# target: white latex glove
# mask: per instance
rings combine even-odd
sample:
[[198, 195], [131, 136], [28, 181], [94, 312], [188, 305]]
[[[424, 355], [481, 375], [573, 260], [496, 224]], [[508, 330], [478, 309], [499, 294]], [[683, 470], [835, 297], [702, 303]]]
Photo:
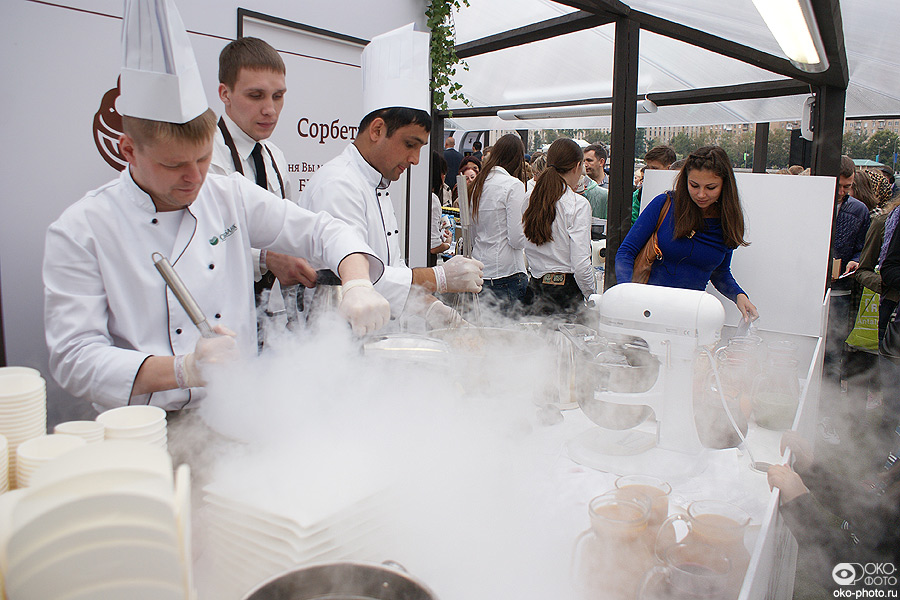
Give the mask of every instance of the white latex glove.
[[430, 304], [425, 314], [425, 320], [429, 329], [450, 329], [471, 326], [468, 322], [464, 320], [456, 310], [439, 301], [435, 301]]
[[483, 282], [483, 271], [484, 265], [480, 261], [460, 256], [455, 256], [441, 266], [434, 267], [436, 282], [436, 289], [437, 293], [454, 292], [472, 292], [477, 293], [481, 291]]
[[204, 387], [207, 383], [204, 373], [205, 369], [211, 365], [223, 364], [239, 359], [239, 353], [235, 341], [236, 333], [221, 325], [217, 325], [213, 329], [219, 336], [212, 338], [200, 338], [196, 344], [194, 352], [188, 354], [175, 357], [175, 372], [176, 382], [180, 388]]
[[390, 304], [382, 295], [375, 291], [372, 282], [367, 279], [358, 279], [345, 282], [342, 286], [342, 299], [339, 309], [340, 314], [349, 321], [355, 334], [362, 336], [376, 331], [384, 326], [390, 320]]

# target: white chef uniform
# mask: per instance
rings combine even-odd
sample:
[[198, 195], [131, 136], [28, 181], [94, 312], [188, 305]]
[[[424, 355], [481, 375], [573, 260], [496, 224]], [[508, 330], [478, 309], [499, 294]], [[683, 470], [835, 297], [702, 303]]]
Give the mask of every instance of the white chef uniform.
[[306, 185], [299, 201], [300, 206], [315, 212], [324, 211], [350, 225], [386, 265], [384, 275], [375, 285], [375, 289], [390, 302], [392, 317], [397, 318], [403, 311], [412, 281], [412, 270], [406, 265], [400, 246], [399, 229], [387, 186], [390, 182], [386, 179], [362, 157], [355, 145], [350, 143], [342, 153], [319, 168]]
[[[352, 142], [341, 154], [320, 167], [309, 181], [300, 198], [300, 205], [313, 211], [324, 211], [349, 224], [360, 234], [386, 266], [384, 275], [374, 288], [390, 302], [392, 318], [396, 318], [403, 312], [412, 282], [412, 271], [406, 264], [400, 248], [400, 232], [388, 189], [390, 182], [365, 160]], [[405, 107], [431, 112], [429, 51], [430, 33], [415, 31], [414, 23], [402, 27], [373, 38], [363, 51], [361, 61], [363, 114], [367, 115], [382, 108]]]
[[384, 267], [373, 251], [353, 233], [327, 214], [313, 214], [273, 195], [237, 173], [228, 177], [208, 175], [196, 200], [186, 210], [158, 214], [150, 197], [135, 184], [127, 168], [119, 178], [92, 192], [68, 208], [48, 230], [43, 271], [45, 290], [45, 326], [52, 375], [69, 393], [106, 408], [130, 404], [150, 404], [171, 410], [194, 404], [205, 395], [204, 389], [176, 389], [129, 398], [134, 380], [143, 361], [151, 355], [177, 355], [192, 352], [200, 334], [154, 267], [151, 254], [158, 251], [169, 258], [213, 326], [222, 323], [236, 332], [238, 347], [245, 356], [256, 353], [256, 320], [251, 278], [250, 246], [269, 249], [306, 258], [315, 267], [335, 270], [346, 255], [359, 252], [369, 255], [371, 279], [379, 279]]

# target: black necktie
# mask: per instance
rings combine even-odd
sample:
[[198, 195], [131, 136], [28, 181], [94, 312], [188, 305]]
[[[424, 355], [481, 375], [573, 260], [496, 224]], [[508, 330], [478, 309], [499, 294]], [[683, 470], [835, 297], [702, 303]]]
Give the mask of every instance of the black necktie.
[[257, 143], [250, 154], [253, 159], [256, 176], [256, 184], [265, 189], [268, 189], [267, 177], [262, 155], [262, 147], [260, 143]]

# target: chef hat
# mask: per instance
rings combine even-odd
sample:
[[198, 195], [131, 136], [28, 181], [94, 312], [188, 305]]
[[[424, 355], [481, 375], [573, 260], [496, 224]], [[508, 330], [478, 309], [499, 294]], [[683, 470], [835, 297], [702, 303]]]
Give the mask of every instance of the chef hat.
[[195, 57], [184, 26], [173, 0], [126, 0], [122, 34], [123, 63], [121, 74], [121, 94], [116, 105], [119, 113], [126, 116], [180, 124], [188, 122], [204, 113], [208, 106]]
[[374, 37], [362, 52], [363, 98], [363, 114], [367, 115], [376, 110], [392, 107], [406, 107], [431, 112], [429, 32], [415, 32], [413, 23], [378, 36]]

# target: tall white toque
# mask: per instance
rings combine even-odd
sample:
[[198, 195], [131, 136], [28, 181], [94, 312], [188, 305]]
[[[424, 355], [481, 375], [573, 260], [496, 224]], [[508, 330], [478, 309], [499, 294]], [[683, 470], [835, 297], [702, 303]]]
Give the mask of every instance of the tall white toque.
[[431, 112], [431, 93], [429, 88], [431, 75], [430, 58], [430, 33], [416, 31], [411, 23], [398, 29], [374, 37], [362, 52], [362, 68], [363, 116], [379, 109], [393, 107], [406, 107]]
[[184, 26], [173, 0], [126, 0], [122, 34], [123, 63], [120, 82], [121, 94], [117, 101], [117, 111], [123, 115], [151, 120], [183, 124], [203, 114], [209, 107], [194, 54]]

